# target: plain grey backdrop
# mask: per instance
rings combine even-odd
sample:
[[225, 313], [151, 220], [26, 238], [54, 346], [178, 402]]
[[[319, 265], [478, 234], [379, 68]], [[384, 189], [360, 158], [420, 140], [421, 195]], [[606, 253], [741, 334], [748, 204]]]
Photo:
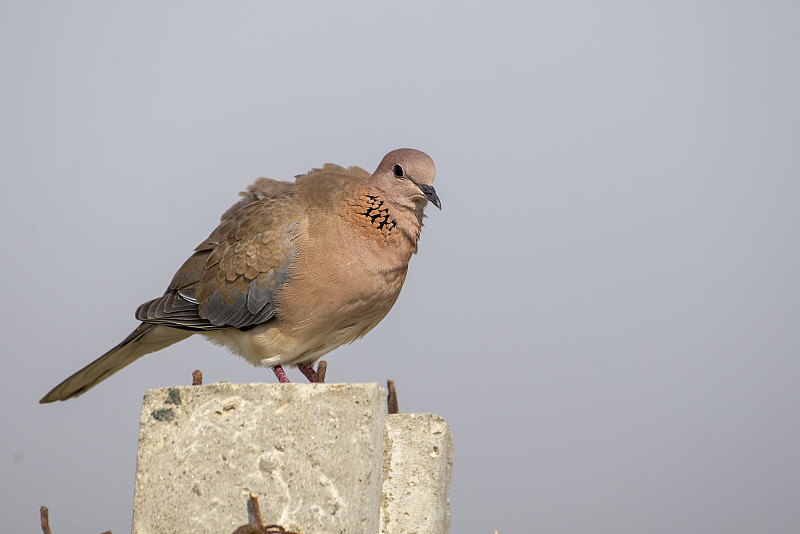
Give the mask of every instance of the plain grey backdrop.
[[0, 3], [0, 220], [2, 231], [0, 514], [3, 532], [37, 532], [39, 505], [49, 506], [54, 534], [130, 532], [140, 401], [147, 388], [189, 383], [197, 367], [208, 381], [252, 382], [276, 379], [198, 338], [144, 358], [79, 399], [44, 407], [36, 403], [51, 387], [120, 341], [136, 324], [132, 314], [139, 304], [162, 293], [172, 275], [243, 189], [260, 175], [285, 180], [327, 162], [374, 168], [387, 150], [407, 146], [425, 150], [436, 160], [443, 211], [431, 209], [400, 300], [384, 322], [364, 339], [328, 355], [328, 381], [397, 381], [401, 411], [432, 412], [447, 418], [456, 439], [456, 461], [451, 493], [453, 533], [618, 533], [800, 532], [800, 214], [800, 4], [789, 2], [129, 2], [5, 2]]

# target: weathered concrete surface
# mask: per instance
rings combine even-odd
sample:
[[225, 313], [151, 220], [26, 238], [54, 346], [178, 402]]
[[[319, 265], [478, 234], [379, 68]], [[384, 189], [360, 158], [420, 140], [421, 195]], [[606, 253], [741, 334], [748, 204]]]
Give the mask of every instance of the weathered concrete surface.
[[289, 529], [310, 534], [371, 533], [379, 531], [380, 493], [385, 413], [385, 391], [377, 384], [217, 384], [151, 390], [146, 393], [142, 410], [134, 505], [133, 534], [176, 533], [200, 533], [228, 534], [249, 521], [247, 504], [249, 492], [257, 493], [265, 524], [277, 523]]
[[386, 416], [386, 425], [381, 503], [381, 534], [443, 534], [449, 532], [450, 514], [448, 497], [453, 463], [453, 439], [448, 425], [441, 417], [431, 414], [395, 414]]

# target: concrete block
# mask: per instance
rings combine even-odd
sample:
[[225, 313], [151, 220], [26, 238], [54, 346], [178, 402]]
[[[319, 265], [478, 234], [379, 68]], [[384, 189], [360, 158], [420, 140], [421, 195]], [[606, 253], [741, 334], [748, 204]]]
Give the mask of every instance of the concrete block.
[[148, 390], [142, 409], [134, 504], [133, 534], [178, 533], [228, 534], [249, 521], [247, 504], [250, 492], [257, 494], [264, 521], [309, 534], [371, 533], [379, 531], [381, 474], [384, 439], [385, 390], [377, 384], [218, 384]]
[[441, 417], [431, 414], [395, 414], [386, 416], [386, 427], [383, 463], [383, 476], [381, 502], [381, 534], [444, 534], [449, 531], [450, 514], [448, 497], [453, 465], [453, 439], [448, 425]]

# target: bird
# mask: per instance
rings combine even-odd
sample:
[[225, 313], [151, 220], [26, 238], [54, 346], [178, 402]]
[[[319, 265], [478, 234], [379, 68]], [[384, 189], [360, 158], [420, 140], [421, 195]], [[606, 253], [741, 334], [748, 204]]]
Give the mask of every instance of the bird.
[[410, 258], [417, 250], [425, 209], [429, 202], [441, 210], [441, 202], [432, 184], [437, 171], [432, 158], [422, 151], [406, 148], [388, 152], [372, 174], [359, 167], [343, 167], [329, 163], [296, 177], [294, 183], [260, 177], [241, 194], [242, 198], [223, 214], [219, 224], [177, 271], [164, 294], [139, 306], [135, 315], [141, 323], [122, 342], [53, 388], [39, 403], [49, 403], [77, 397], [139, 358], [198, 334], [258, 367], [270, 367], [281, 384], [289, 381], [282, 366], [296, 366], [313, 383], [315, 362], [330, 351], [363, 337], [387, 315], [398, 297], [406, 277]]

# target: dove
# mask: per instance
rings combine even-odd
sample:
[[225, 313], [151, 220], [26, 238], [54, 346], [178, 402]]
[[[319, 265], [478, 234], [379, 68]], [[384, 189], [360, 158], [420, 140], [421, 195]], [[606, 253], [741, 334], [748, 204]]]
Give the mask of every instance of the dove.
[[426, 205], [430, 203], [441, 209], [441, 204], [433, 185], [437, 168], [426, 153], [412, 149], [397, 149], [386, 154], [372, 175], [361, 168], [326, 164], [288, 182], [261, 177], [240, 194], [242, 198], [222, 215], [219, 225], [178, 270], [163, 295], [140, 306], [135, 313], [139, 324], [122, 342], [53, 388], [40, 402], [47, 403], [77, 397], [141, 357], [198, 334], [240, 356], [256, 367], [271, 367], [280, 383], [289, 381], [282, 366], [296, 366], [311, 381], [315, 380], [314, 362], [332, 350], [363, 337], [387, 315], [397, 299], [406, 277], [410, 258], [416, 253]]

